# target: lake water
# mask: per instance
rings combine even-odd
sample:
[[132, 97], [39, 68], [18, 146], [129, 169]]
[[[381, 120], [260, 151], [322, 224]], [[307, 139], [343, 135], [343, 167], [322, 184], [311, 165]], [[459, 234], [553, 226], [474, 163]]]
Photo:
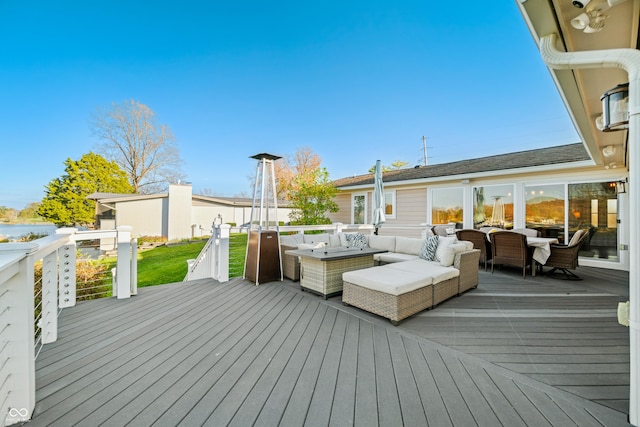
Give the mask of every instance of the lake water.
[[49, 235], [54, 233], [57, 227], [51, 224], [0, 224], [0, 235], [11, 240], [16, 239], [29, 234], [45, 235]]

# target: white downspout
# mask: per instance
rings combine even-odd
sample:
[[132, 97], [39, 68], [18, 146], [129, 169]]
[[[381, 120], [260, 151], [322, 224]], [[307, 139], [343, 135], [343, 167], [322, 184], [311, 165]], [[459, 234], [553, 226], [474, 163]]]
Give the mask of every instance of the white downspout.
[[627, 71], [629, 78], [629, 136], [628, 146], [629, 192], [630, 215], [629, 220], [629, 264], [630, 268], [629, 291], [630, 310], [629, 317], [630, 339], [630, 391], [629, 422], [635, 426], [639, 425], [640, 405], [640, 396], [639, 392], [640, 384], [640, 321], [639, 317], [640, 299], [640, 292], [638, 288], [640, 267], [640, 253], [638, 245], [640, 241], [640, 226], [635, 222], [640, 216], [640, 202], [637, 191], [632, 187], [640, 181], [640, 127], [640, 51], [633, 49], [621, 49], [599, 50], [579, 52], [562, 52], [556, 49], [556, 34], [550, 34], [541, 38], [540, 43], [540, 49], [543, 60], [550, 68], [559, 69], [602, 68], [621, 68]]

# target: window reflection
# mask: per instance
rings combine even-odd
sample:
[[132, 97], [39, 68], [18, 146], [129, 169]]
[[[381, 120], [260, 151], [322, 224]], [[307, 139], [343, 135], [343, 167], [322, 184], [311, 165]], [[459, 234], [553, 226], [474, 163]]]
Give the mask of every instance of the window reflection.
[[365, 209], [366, 203], [366, 199], [365, 195], [353, 195], [353, 224], [365, 224], [366, 211]]
[[543, 237], [551, 237], [558, 238], [559, 242], [564, 240], [565, 219], [565, 188], [564, 184], [555, 184], [553, 185], [545, 185], [525, 186], [525, 193], [526, 206], [525, 215], [525, 222], [527, 228], [537, 229]]
[[463, 188], [450, 188], [448, 189], [436, 189], [432, 190], [432, 224], [438, 224], [457, 223], [462, 224], [463, 218]]
[[492, 186], [475, 187], [473, 190], [474, 228], [478, 229], [487, 226], [497, 227], [507, 229], [513, 228], [513, 185], [498, 185]]
[[585, 257], [618, 261], [618, 226], [617, 222], [618, 206], [615, 182], [601, 182], [597, 183], [568, 184], [569, 213], [569, 239], [579, 229], [584, 229], [587, 233], [582, 245], [579, 255]]

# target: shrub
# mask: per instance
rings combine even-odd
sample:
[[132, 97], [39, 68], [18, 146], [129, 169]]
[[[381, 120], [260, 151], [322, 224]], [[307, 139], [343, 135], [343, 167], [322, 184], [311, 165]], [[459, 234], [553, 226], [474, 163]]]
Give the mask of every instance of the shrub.
[[137, 238], [138, 244], [139, 245], [140, 245], [144, 243], [165, 243], [167, 242], [167, 238], [163, 236], [141, 236]]

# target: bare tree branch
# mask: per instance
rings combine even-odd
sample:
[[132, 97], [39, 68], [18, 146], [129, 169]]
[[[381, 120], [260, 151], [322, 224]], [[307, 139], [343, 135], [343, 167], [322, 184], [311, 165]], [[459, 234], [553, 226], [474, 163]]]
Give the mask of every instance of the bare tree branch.
[[119, 104], [112, 103], [109, 109], [98, 109], [90, 121], [90, 127], [94, 135], [101, 139], [96, 148], [105, 158], [115, 161], [122, 169], [126, 171], [130, 181], [136, 192], [146, 194], [164, 190], [170, 184], [184, 179], [184, 174], [181, 169], [182, 162], [173, 136], [168, 126], [156, 124], [155, 114], [149, 107], [135, 100], [129, 100]]

